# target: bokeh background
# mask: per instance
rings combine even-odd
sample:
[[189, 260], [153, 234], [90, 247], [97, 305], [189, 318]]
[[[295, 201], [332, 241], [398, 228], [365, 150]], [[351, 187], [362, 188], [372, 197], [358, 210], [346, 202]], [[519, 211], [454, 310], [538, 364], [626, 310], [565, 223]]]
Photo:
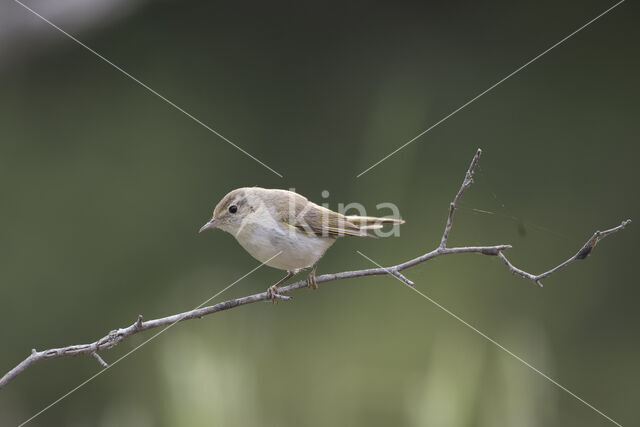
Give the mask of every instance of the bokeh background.
[[[475, 184], [462, 199], [450, 241], [451, 245], [513, 243], [509, 258], [527, 271], [541, 272], [572, 255], [595, 230], [617, 225], [625, 218], [640, 220], [638, 193], [639, 5], [625, 3], [359, 179], [357, 174], [609, 7], [608, 1], [349, 3], [24, 0], [26, 4], [284, 175], [281, 179], [13, 2], [0, 4], [0, 367], [3, 373], [36, 349], [94, 341], [114, 328], [130, 325], [140, 313], [149, 319], [193, 308], [258, 265], [227, 233], [196, 233], [224, 193], [239, 186], [293, 188], [316, 202], [365, 204], [373, 215], [379, 202], [396, 202], [406, 222], [399, 238], [341, 240], [324, 257], [318, 273], [372, 267], [356, 250], [387, 266], [434, 249], [441, 236], [448, 206], [477, 147], [484, 149]], [[391, 277], [370, 277], [321, 285], [317, 292], [297, 292], [292, 303], [259, 303], [177, 325], [30, 422], [35, 426], [328, 426], [497, 426], [611, 425], [607, 420]], [[559, 382], [623, 425], [638, 425], [640, 358], [637, 263], [638, 227], [634, 225], [602, 242], [590, 257], [547, 279], [543, 290], [509, 273], [497, 259], [473, 254], [440, 258], [406, 271], [422, 291]], [[91, 357], [50, 360], [34, 366], [0, 392], [0, 425], [17, 425], [101, 369]], [[264, 291], [282, 272], [263, 267], [215, 300]], [[147, 331], [102, 354], [111, 363], [154, 334]]]

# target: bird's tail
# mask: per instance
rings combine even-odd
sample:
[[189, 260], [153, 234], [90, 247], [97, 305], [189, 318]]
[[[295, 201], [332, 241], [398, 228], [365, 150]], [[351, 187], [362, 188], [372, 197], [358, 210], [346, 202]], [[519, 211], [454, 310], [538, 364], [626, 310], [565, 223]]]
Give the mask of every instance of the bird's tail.
[[405, 223], [405, 220], [386, 217], [380, 217], [358, 216], [346, 216], [347, 221], [357, 226], [362, 230], [371, 230], [383, 228], [384, 225], [389, 224], [401, 224]]

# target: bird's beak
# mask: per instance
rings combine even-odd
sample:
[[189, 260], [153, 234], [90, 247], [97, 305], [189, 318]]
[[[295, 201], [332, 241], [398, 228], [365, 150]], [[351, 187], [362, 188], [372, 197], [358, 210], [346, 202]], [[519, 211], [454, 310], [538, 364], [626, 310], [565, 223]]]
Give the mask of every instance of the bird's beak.
[[211, 229], [217, 227], [218, 222], [216, 219], [212, 219], [199, 229], [199, 233], [203, 232], [204, 230]]

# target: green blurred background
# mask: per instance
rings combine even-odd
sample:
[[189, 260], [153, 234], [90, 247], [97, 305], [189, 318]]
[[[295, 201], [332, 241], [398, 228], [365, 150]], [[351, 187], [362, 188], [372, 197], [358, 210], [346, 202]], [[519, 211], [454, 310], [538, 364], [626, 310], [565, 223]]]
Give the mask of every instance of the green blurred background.
[[[209, 2], [50, 2], [31, 0], [27, 4], [285, 176], [279, 178], [10, 0], [0, 5], [0, 195], [0, 343], [0, 370], [6, 371], [36, 349], [94, 341], [114, 328], [130, 325], [140, 313], [149, 319], [193, 308], [258, 265], [227, 233], [196, 233], [223, 194], [238, 186], [291, 187], [318, 203], [362, 202], [375, 215], [378, 202], [395, 202], [406, 222], [399, 238], [342, 240], [321, 261], [319, 273], [372, 267], [356, 250], [387, 266], [434, 249], [441, 236], [448, 206], [477, 147], [484, 150], [475, 183], [461, 201], [450, 245], [513, 243], [508, 255], [515, 264], [537, 274], [573, 254], [593, 232], [640, 216], [637, 185], [639, 113], [638, 4], [625, 3], [359, 179], [357, 174], [612, 5], [603, 1], [389, 3]], [[33, 426], [328, 426], [525, 426], [610, 425], [607, 420], [389, 276], [322, 284], [317, 292], [297, 292], [292, 303], [250, 305], [173, 327], [32, 421]], [[406, 271], [419, 289], [623, 425], [638, 425], [640, 343], [638, 337], [637, 223], [602, 242], [590, 257], [547, 279], [543, 290], [509, 273], [497, 259], [472, 254], [440, 258]], [[0, 391], [0, 425], [17, 425], [100, 370], [90, 356], [41, 362]], [[282, 274], [267, 267], [256, 271], [215, 301], [262, 291]], [[111, 363], [154, 333], [136, 335], [102, 356]]]

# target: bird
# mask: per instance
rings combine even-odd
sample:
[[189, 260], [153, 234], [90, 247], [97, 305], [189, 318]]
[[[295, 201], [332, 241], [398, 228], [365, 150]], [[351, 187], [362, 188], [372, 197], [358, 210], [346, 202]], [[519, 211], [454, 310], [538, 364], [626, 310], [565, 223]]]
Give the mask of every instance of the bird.
[[233, 190], [224, 196], [217, 204], [210, 220], [199, 229], [199, 233], [211, 229], [219, 229], [233, 235], [237, 241], [250, 255], [267, 266], [286, 271], [287, 275], [266, 290], [275, 304], [279, 296], [277, 288], [303, 269], [310, 269], [306, 282], [309, 289], [317, 289], [316, 272], [318, 263], [328, 248], [336, 242], [337, 238], [345, 236], [366, 237], [377, 237], [367, 231], [382, 228], [384, 224], [402, 225], [404, 220], [397, 218], [344, 215], [312, 202], [305, 197], [293, 191], [278, 189], [269, 189], [258, 187], [244, 187]]

